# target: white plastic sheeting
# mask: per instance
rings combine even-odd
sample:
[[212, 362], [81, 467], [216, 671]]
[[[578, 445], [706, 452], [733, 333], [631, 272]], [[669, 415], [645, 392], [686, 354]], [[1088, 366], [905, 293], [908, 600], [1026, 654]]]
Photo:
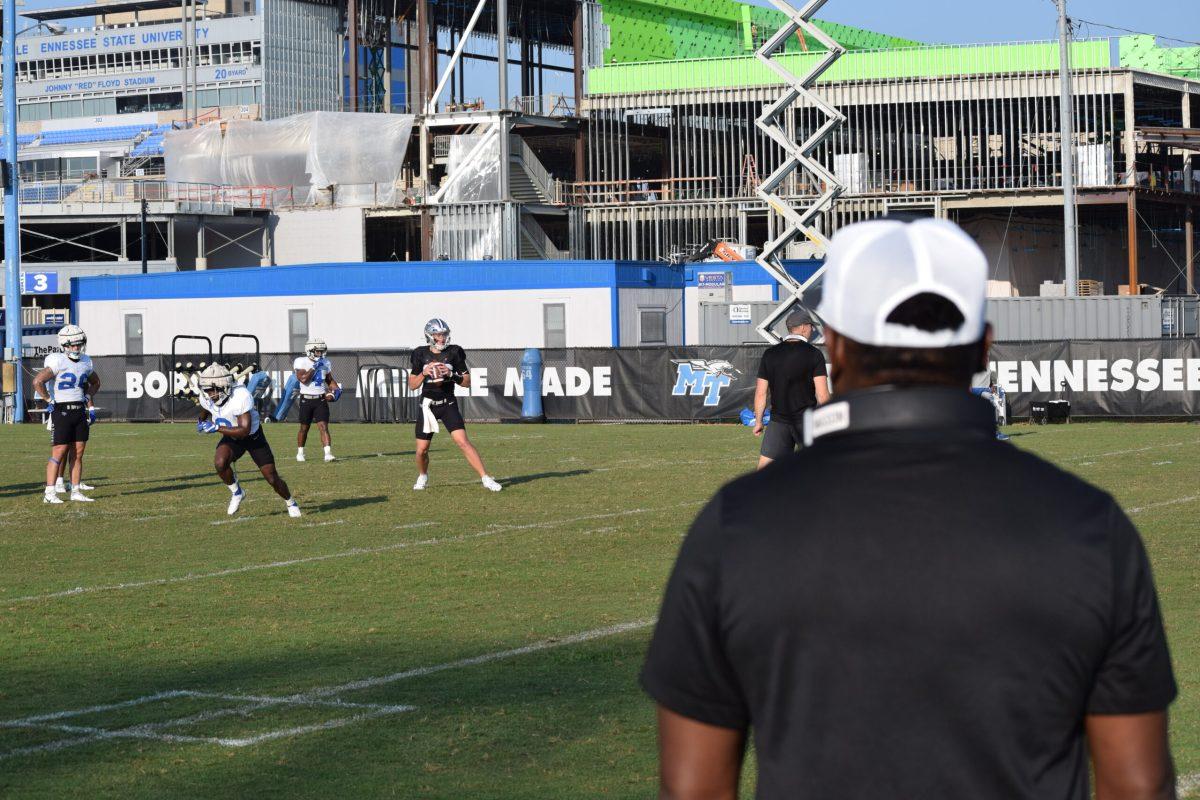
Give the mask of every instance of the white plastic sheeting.
[[212, 184], [236, 187], [269, 187], [275, 190], [276, 202], [293, 202], [299, 205], [394, 205], [397, 185], [415, 119], [412, 115], [311, 112], [266, 122], [236, 120], [168, 133], [164, 141], [167, 181]]
[[493, 202], [500, 199], [500, 141], [497, 129], [492, 128], [483, 133], [451, 136], [447, 158], [447, 178], [442, 188], [438, 201], [442, 203]]

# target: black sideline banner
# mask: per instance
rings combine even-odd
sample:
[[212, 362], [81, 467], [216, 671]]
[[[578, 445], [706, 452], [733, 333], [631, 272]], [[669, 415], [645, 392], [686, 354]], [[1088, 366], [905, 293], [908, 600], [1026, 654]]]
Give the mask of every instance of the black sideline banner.
[[[751, 408], [758, 364], [763, 346], [544, 350], [543, 405], [547, 419], [651, 422], [735, 419], [744, 408]], [[1069, 398], [1075, 417], [1200, 417], [1200, 340], [1163, 340], [997, 344], [991, 352], [992, 375], [1007, 392], [1011, 418], [1027, 417], [1031, 401]], [[175, 399], [177, 392], [196, 394], [184, 375], [172, 372], [171, 356], [97, 356], [92, 358], [103, 385], [96, 400], [100, 418], [135, 421], [194, 421], [197, 409], [191, 399]], [[335, 377], [345, 389], [340, 402], [331, 405], [332, 419], [339, 422], [414, 422], [418, 401], [407, 390], [408, 351], [380, 351], [330, 354]], [[519, 419], [523, 389], [519, 366], [522, 350], [475, 350], [468, 353], [473, 385], [459, 396], [465, 416], [472, 421]], [[291, 371], [294, 354], [263, 354], [260, 367], [270, 375], [273, 385], [260, 402], [261, 413], [273, 413]], [[29, 363], [26, 372], [26, 397], [32, 397], [31, 378], [41, 364]], [[203, 356], [180, 356], [198, 362]]]

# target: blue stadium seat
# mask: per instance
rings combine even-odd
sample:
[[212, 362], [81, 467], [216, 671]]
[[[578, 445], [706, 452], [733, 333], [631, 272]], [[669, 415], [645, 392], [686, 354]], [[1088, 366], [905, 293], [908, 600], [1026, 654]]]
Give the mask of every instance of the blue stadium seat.
[[41, 145], [80, 144], [132, 140], [144, 132], [156, 130], [159, 126], [151, 122], [138, 125], [116, 126], [97, 128], [59, 130], [43, 132], [41, 136]]
[[[23, 147], [28, 145], [35, 141], [38, 138], [39, 134], [18, 134], [17, 141], [19, 147]], [[0, 136], [0, 148], [2, 148], [4, 144], [4, 138]]]
[[164, 153], [163, 142], [163, 134], [159, 133], [155, 133], [138, 143], [133, 149], [130, 155], [135, 157], [161, 155]]
[[78, 183], [48, 183], [31, 185], [26, 183], [21, 183], [20, 203], [59, 203], [82, 185]]

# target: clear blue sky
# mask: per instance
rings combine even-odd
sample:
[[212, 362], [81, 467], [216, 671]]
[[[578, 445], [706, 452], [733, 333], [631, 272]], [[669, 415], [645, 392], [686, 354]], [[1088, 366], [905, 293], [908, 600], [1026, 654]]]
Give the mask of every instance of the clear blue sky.
[[[1055, 38], [1056, 34], [1056, 12], [1052, 0], [830, 0], [818, 14], [820, 18], [925, 42], [961, 43]], [[1125, 28], [1200, 42], [1200, 0], [1068, 0], [1068, 12], [1070, 16]], [[1121, 34], [1098, 27], [1084, 27], [1080, 36], [1107, 36]], [[770, 5], [764, 0], [747, 0], [758, 5]], [[1165, 45], [1179, 44], [1165, 41]]]

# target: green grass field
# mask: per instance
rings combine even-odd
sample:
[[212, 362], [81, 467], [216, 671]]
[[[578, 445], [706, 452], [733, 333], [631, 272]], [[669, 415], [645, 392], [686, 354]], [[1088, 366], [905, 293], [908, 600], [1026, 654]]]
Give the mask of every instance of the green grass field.
[[[305, 464], [293, 461], [295, 425], [267, 428], [281, 467], [306, 515], [294, 521], [245, 460], [241, 471], [249, 496], [238, 518], [225, 516], [228, 493], [211, 473], [212, 438], [197, 436], [191, 425], [98, 425], [86, 461], [96, 503], [44, 506], [39, 499], [48, 444], [44, 428], [0, 429], [0, 795], [6, 798], [325, 797], [650, 797], [654, 792], [656, 763], [652, 707], [635, 681], [665, 579], [686, 526], [714, 489], [755, 464], [755, 443], [746, 428], [730, 426], [471, 426], [472, 436], [506, 491], [486, 493], [445, 435], [435, 441], [429, 491], [414, 494], [409, 426], [334, 426], [336, 463], [322, 464], [314, 430]], [[1185, 793], [1200, 794], [1200, 547], [1195, 520], [1200, 508], [1200, 427], [1183, 424], [1080, 424], [1045, 428], [1016, 427], [1014, 441], [1113, 491], [1143, 532], [1156, 572], [1182, 694], [1173, 709], [1173, 743]]]

